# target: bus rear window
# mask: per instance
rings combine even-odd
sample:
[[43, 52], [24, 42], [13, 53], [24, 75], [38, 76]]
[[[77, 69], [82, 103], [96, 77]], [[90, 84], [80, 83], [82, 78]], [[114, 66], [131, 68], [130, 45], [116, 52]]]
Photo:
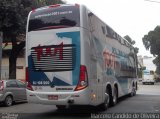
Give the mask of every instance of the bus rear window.
[[42, 30], [49, 29], [65, 28], [68, 27], [79, 27], [80, 25], [80, 16], [79, 7], [73, 6], [60, 6], [58, 7], [49, 8], [45, 9], [36, 11], [31, 13], [29, 20], [29, 26], [28, 31]]

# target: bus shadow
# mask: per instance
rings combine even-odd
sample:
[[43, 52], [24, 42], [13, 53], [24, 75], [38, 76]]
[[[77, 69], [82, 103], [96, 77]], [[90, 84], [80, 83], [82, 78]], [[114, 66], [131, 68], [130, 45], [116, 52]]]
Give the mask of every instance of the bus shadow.
[[97, 109], [97, 107], [91, 106], [71, 106], [71, 107], [64, 110], [55, 110], [54, 112], [50, 111], [52, 112], [48, 112], [44, 114], [42, 114], [42, 116], [50, 118], [52, 117], [57, 118], [62, 118], [60, 117], [64, 118], [62, 117], [69, 118], [90, 118], [92, 113], [100, 113], [101, 111], [101, 109]]
[[[53, 119], [53, 118], [57, 119], [61, 118], [59, 119], [70, 119], [74, 118], [72, 119], [78, 118], [82, 119], [83, 118], [92, 118], [92, 113], [93, 115], [100, 114], [105, 114], [107, 113], [107, 109], [106, 111], [104, 111], [97, 106], [72, 106], [68, 108], [63, 110], [54, 109], [49, 112], [40, 113], [30, 114], [26, 116], [25, 117], [24, 119], [32, 118], [37, 119]], [[124, 96], [120, 98], [119, 97], [118, 103], [117, 105], [126, 100], [130, 98], [129, 97], [127, 94], [126, 96]]]
[[[92, 106], [71, 106], [71, 107], [64, 110], [55, 110], [53, 113], [53, 111], [41, 114], [41, 117], [54, 118], [52, 117], [57, 118], [70, 118], [68, 119], [73, 118], [91, 118], [92, 114], [100, 114], [107, 113], [107, 109], [106, 111], [104, 111], [97, 106], [98, 107]], [[128, 95], [126, 95], [124, 96], [120, 98], [119, 97], [118, 103], [117, 105], [122, 102], [128, 98], [129, 100], [130, 96]]]

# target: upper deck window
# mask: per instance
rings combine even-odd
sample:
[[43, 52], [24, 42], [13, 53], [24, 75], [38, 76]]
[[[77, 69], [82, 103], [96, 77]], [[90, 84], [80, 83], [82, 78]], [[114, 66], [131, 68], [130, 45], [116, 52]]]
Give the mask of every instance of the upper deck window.
[[80, 14], [79, 7], [73, 6], [61, 6], [57, 7], [53, 7], [45, 9], [39, 10], [36, 11], [31, 13], [29, 20], [29, 24], [28, 31], [42, 30], [49, 29], [65, 28], [68, 27], [79, 27], [80, 25]]

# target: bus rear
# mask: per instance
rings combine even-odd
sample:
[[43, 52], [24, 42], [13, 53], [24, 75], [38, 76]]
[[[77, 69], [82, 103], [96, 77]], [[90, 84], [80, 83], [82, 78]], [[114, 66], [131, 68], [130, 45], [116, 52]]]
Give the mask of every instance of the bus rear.
[[27, 91], [27, 95], [28, 101], [34, 103], [49, 104], [53, 104], [58, 106], [62, 106], [70, 104], [88, 104], [89, 100], [86, 87], [88, 86], [87, 75], [87, 70], [85, 65], [81, 65], [80, 56], [81, 58], [80, 22], [80, 7], [77, 5], [52, 5], [31, 11], [28, 17], [27, 29], [26, 42], [26, 69]]

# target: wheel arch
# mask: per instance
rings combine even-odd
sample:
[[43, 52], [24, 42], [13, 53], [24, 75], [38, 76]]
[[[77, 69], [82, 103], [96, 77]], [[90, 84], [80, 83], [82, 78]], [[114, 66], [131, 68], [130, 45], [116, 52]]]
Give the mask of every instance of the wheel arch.
[[7, 96], [11, 96], [14, 102], [14, 97], [12, 93], [10, 92], [6, 93], [5, 96], [4, 100], [5, 100]]
[[115, 87], [117, 91], [117, 98], [119, 96], [119, 92], [118, 83], [115, 83], [114, 85], [114, 89]]
[[109, 82], [106, 86], [106, 90], [108, 90], [110, 96], [112, 96], [112, 87], [110, 83]]

